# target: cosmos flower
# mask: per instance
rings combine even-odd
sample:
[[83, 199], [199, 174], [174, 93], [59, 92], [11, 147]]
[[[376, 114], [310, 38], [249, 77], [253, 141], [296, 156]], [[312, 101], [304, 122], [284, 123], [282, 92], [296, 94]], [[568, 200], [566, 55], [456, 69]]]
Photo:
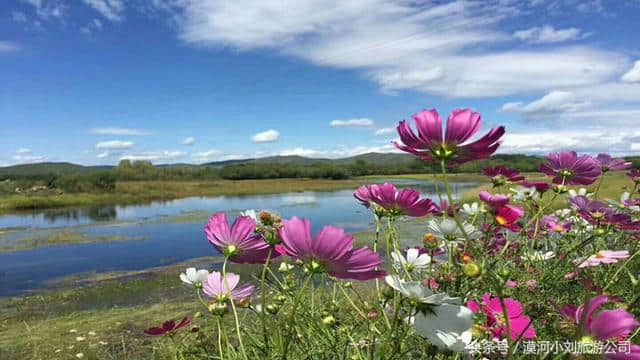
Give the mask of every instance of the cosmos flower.
[[482, 122], [480, 114], [467, 109], [453, 111], [448, 119], [444, 136], [442, 128], [442, 121], [437, 111], [433, 109], [418, 113], [413, 116], [418, 132], [416, 135], [409, 124], [404, 120], [399, 123], [397, 129], [401, 142], [394, 142], [395, 146], [400, 150], [414, 154], [427, 161], [433, 160], [459, 164], [473, 160], [489, 158], [498, 148], [500, 144], [500, 139], [505, 133], [504, 127], [500, 126], [491, 130], [481, 138], [471, 143], [465, 143], [479, 131]]
[[156, 336], [161, 336], [167, 334], [171, 335], [181, 328], [188, 326], [192, 321], [186, 317], [176, 324], [176, 322], [172, 320], [164, 322], [160, 327], [152, 327], [144, 330], [145, 335]]
[[630, 178], [630, 179], [636, 183], [640, 183], [640, 169], [631, 169], [627, 174]]
[[541, 222], [543, 227], [550, 233], [565, 233], [571, 229], [571, 223], [564, 221], [560, 221], [556, 216], [547, 215], [542, 218]]
[[545, 182], [540, 182], [528, 181], [526, 180], [522, 182], [522, 186], [531, 188], [535, 188], [535, 189], [538, 193], [542, 194], [547, 191], [551, 188], [551, 185]]
[[[428, 222], [427, 226], [429, 233], [437, 238], [442, 240], [455, 242], [460, 241], [464, 241], [465, 239], [464, 235], [453, 219], [447, 218], [434, 218]], [[471, 240], [480, 238], [481, 234], [474, 226], [465, 222], [462, 225], [466, 233], [470, 238]]]
[[535, 187], [529, 187], [519, 186], [515, 188], [510, 188], [510, 190], [513, 194], [513, 199], [519, 201], [532, 200], [536, 200], [540, 198], [540, 194]]
[[415, 270], [419, 270], [427, 268], [431, 262], [431, 256], [426, 253], [420, 253], [419, 249], [415, 248], [411, 248], [406, 250], [406, 258], [400, 251], [395, 251], [390, 254], [395, 264], [398, 269], [405, 269], [410, 272]]
[[518, 170], [510, 168], [503, 166], [499, 166], [495, 167], [487, 167], [483, 169], [484, 174], [490, 178], [492, 182], [494, 187], [502, 186], [508, 183], [513, 183], [522, 181], [526, 178], [521, 175]]
[[[640, 324], [632, 314], [623, 309], [606, 310], [598, 311], [605, 304], [614, 299], [605, 295], [600, 295], [591, 299], [586, 306], [584, 304], [579, 306], [569, 305], [559, 309], [560, 313], [573, 323], [583, 329], [584, 335], [581, 341], [588, 342], [600, 341], [605, 343], [611, 341], [616, 342], [626, 339]], [[614, 353], [605, 353], [605, 359], [636, 359], [640, 358], [640, 346], [631, 344], [630, 347], [618, 353], [614, 351], [620, 349], [616, 346], [612, 346]], [[587, 315], [583, 315], [585, 310]]]
[[203, 286], [203, 292], [209, 297], [220, 303], [224, 303], [228, 300], [232, 300], [235, 302], [242, 302], [250, 297], [253, 293], [255, 289], [255, 285], [247, 284], [237, 288], [240, 280], [240, 275], [228, 272], [227, 272], [223, 278], [222, 273], [213, 271], [208, 277]]
[[197, 269], [193, 267], [191, 267], [186, 269], [185, 273], [180, 273], [180, 278], [183, 283], [193, 286], [200, 286], [206, 281], [209, 274], [209, 271], [205, 269], [195, 270]]
[[599, 165], [602, 172], [615, 171], [620, 171], [629, 169], [632, 167], [632, 163], [625, 160], [621, 158], [613, 158], [609, 155], [600, 153], [594, 158]]
[[[471, 309], [474, 313], [484, 313], [487, 318], [486, 326], [491, 331], [494, 336], [505, 337], [507, 334], [507, 328], [504, 319], [503, 309], [499, 297], [493, 297], [489, 294], [485, 294], [481, 303], [473, 300], [467, 302], [467, 307]], [[521, 303], [511, 298], [505, 298], [504, 301], [511, 329], [510, 336], [513, 341], [521, 337], [524, 339], [532, 339], [536, 338], [536, 332], [533, 326], [532, 321], [529, 317], [524, 314], [524, 310]]]
[[593, 267], [597, 266], [601, 264], [608, 264], [617, 263], [619, 259], [625, 259], [630, 256], [628, 250], [616, 251], [607, 250], [598, 251], [596, 254], [590, 256], [583, 262], [577, 267], [581, 268], [588, 267]]
[[402, 215], [406, 215], [414, 217], [420, 217], [437, 211], [437, 207], [430, 199], [420, 198], [420, 192], [413, 189], [406, 189], [398, 190], [395, 185], [388, 183], [378, 184], [366, 185], [359, 188], [354, 192], [354, 197], [360, 201], [363, 206], [369, 207], [373, 204], [385, 210], [395, 216]]
[[[210, 243], [219, 251], [229, 258], [231, 262], [253, 264], [265, 262], [269, 251], [269, 245], [263, 239], [263, 238], [255, 233], [256, 225], [256, 221], [249, 217], [245, 216], [240, 216], [236, 218], [232, 226], [230, 227], [225, 213], [220, 212], [213, 215], [205, 228], [206, 235]], [[272, 254], [273, 258], [279, 254]]]
[[581, 188], [577, 189], [571, 189], [568, 191], [569, 195], [570, 198], [580, 196], [590, 197], [591, 195], [586, 188]]
[[569, 203], [576, 209], [579, 215], [589, 223], [593, 225], [613, 225], [622, 230], [640, 230], [640, 221], [634, 221], [630, 215], [618, 212], [613, 208], [607, 206], [604, 202], [593, 200], [591, 200], [584, 196], [578, 196], [569, 199]]
[[324, 226], [314, 239], [311, 234], [311, 224], [309, 220], [294, 217], [290, 220], [284, 220], [284, 226], [278, 230], [283, 243], [276, 246], [278, 252], [302, 261], [306, 264], [308, 270], [313, 273], [325, 272], [338, 278], [347, 279], [367, 280], [384, 276], [384, 271], [377, 270], [381, 263], [380, 255], [365, 246], [357, 249], [353, 249], [354, 240], [352, 236], [345, 233], [343, 229], [330, 226]]
[[591, 156], [585, 155], [579, 157], [575, 151], [562, 152], [550, 153], [548, 156], [548, 162], [540, 166], [540, 171], [550, 176], [554, 177], [553, 181], [555, 184], [572, 185], [590, 185], [602, 174], [598, 163]]
[[462, 212], [468, 216], [474, 216], [484, 211], [484, 210], [483, 206], [482, 206], [476, 202], [472, 202], [474, 203], [466, 203], [462, 205]]
[[487, 191], [481, 191], [479, 194], [479, 198], [488, 205], [494, 209], [498, 209], [508, 204], [511, 198], [507, 195], [499, 194], [492, 194]]
[[524, 215], [524, 209], [520, 207], [511, 205], [505, 205], [497, 210], [495, 213], [495, 217], [496, 223], [500, 226], [508, 229], [513, 232], [517, 232], [521, 230], [521, 226], [517, 223]]
[[450, 217], [454, 217], [455, 216], [454, 211], [456, 214], [460, 210], [460, 206], [457, 204], [450, 205], [447, 199], [441, 199], [440, 202], [440, 206], [436, 205], [436, 211], [434, 214], [438, 216], [442, 216], [445, 215]]

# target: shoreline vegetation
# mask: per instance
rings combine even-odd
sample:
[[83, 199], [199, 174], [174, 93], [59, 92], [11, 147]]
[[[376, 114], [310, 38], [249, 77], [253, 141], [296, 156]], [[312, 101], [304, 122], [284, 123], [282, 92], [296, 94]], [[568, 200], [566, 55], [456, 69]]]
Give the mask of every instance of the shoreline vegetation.
[[[287, 179], [231, 180], [213, 180], [209, 181], [201, 180], [179, 181], [167, 180], [145, 181], [120, 181], [115, 183], [114, 190], [109, 192], [98, 191], [71, 193], [46, 192], [42, 193], [0, 195], [0, 214], [30, 210], [56, 208], [60, 207], [141, 204], [155, 201], [172, 200], [190, 197], [236, 196], [263, 195], [294, 192], [315, 191], [322, 192], [356, 188], [369, 182], [384, 179], [400, 179], [432, 181], [434, 176], [423, 174], [408, 174], [406, 175], [378, 175], [336, 180], [326, 179], [297, 178]], [[453, 181], [464, 182], [475, 182], [486, 181], [482, 174], [453, 174]]]

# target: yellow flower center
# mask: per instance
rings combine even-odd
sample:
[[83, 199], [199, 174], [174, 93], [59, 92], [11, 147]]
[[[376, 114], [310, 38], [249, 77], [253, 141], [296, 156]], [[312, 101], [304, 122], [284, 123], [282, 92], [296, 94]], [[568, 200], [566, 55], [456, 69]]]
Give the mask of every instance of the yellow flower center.
[[603, 252], [597, 252], [595, 255], [596, 258], [601, 259], [605, 258], [605, 256], [601, 253]]
[[499, 224], [503, 226], [508, 224], [508, 220], [502, 216], [496, 216], [496, 220], [498, 223]]

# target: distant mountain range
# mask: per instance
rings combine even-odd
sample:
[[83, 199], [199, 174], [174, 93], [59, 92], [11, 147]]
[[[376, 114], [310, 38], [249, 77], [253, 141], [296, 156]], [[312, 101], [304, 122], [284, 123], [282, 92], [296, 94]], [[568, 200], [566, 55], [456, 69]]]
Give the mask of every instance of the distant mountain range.
[[[225, 166], [251, 163], [262, 164], [284, 164], [309, 165], [317, 163], [336, 164], [342, 165], [354, 163], [360, 160], [379, 165], [386, 165], [411, 162], [416, 157], [406, 154], [382, 153], [367, 153], [361, 155], [345, 158], [336, 159], [318, 158], [309, 158], [295, 155], [287, 156], [278, 156], [210, 162], [198, 165], [185, 163], [161, 164], [155, 165], [160, 168], [173, 167], [206, 167], [221, 168]], [[43, 163], [23, 164], [4, 167], [0, 167], [0, 175], [21, 175], [19, 176], [52, 174], [61, 175], [66, 175], [108, 170], [112, 169], [116, 166], [105, 165], [93, 166], [87, 166], [66, 162], [41, 162]]]

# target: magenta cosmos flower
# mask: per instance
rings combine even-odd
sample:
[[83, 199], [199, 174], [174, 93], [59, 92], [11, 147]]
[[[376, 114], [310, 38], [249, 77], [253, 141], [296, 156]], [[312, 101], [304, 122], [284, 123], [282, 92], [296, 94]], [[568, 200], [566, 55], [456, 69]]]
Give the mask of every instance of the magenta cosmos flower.
[[487, 191], [481, 191], [479, 194], [479, 198], [484, 202], [494, 209], [498, 209], [508, 204], [511, 198], [507, 195], [501, 194], [492, 194]]
[[253, 293], [255, 289], [255, 285], [247, 284], [237, 288], [240, 280], [240, 276], [233, 273], [226, 273], [224, 278], [220, 272], [212, 272], [208, 277], [206, 281], [203, 285], [203, 292], [209, 297], [213, 299], [217, 302], [223, 303], [228, 300], [232, 300], [235, 302], [242, 302], [249, 298]]
[[609, 171], [620, 171], [630, 169], [633, 163], [628, 162], [624, 159], [620, 158], [613, 158], [607, 154], [599, 154], [594, 158], [599, 165], [603, 173]]
[[525, 187], [531, 188], [535, 188], [536, 191], [542, 194], [543, 193], [547, 191], [551, 188], [551, 185], [545, 182], [537, 182], [525, 180], [521, 184]]
[[640, 230], [640, 221], [634, 221], [632, 217], [629, 214], [616, 212], [616, 210], [608, 206], [603, 202], [595, 200], [592, 200], [585, 196], [576, 196], [569, 200], [570, 204], [577, 210], [579, 215], [588, 222], [593, 225], [599, 226], [612, 225], [621, 230]]
[[525, 179], [524, 176], [520, 175], [519, 171], [515, 169], [504, 167], [506, 166], [499, 166], [495, 167], [487, 167], [483, 169], [484, 174], [490, 178], [495, 188], [509, 183], [513, 183], [522, 181]]
[[633, 181], [637, 183], [640, 183], [640, 169], [631, 169], [627, 174], [631, 179]]
[[[604, 295], [600, 295], [591, 299], [586, 307], [587, 314], [584, 314], [585, 309], [585, 305], [581, 305], [577, 307], [574, 305], [568, 305], [560, 309], [560, 313], [575, 324], [581, 327], [586, 335], [583, 336], [582, 341], [591, 342], [597, 341], [606, 342], [610, 341], [614, 342], [625, 340], [640, 324], [632, 314], [623, 309], [605, 310], [596, 313], [600, 307], [614, 299]], [[636, 345], [631, 345], [628, 352], [622, 352], [605, 354], [605, 358], [610, 359], [640, 359], [640, 346]], [[613, 345], [612, 349], [616, 350], [618, 348]], [[587, 324], [582, 324], [585, 319]]]
[[[498, 297], [493, 297], [489, 294], [485, 294], [481, 303], [472, 300], [467, 302], [467, 307], [475, 313], [484, 313], [487, 318], [486, 328], [495, 336], [504, 337], [507, 335], [507, 328], [504, 319], [504, 315], [502, 306]], [[524, 314], [523, 307], [521, 303], [511, 298], [505, 298], [504, 301], [509, 319], [510, 329], [510, 336], [513, 341], [519, 338], [532, 339], [536, 338], [536, 332], [534, 327], [530, 318]]]
[[554, 177], [553, 181], [555, 184], [574, 185], [591, 185], [601, 174], [600, 166], [591, 156], [585, 155], [579, 157], [575, 151], [564, 152], [550, 153], [548, 156], [548, 163], [540, 165], [540, 171], [550, 176]]
[[401, 143], [394, 142], [395, 146], [400, 150], [414, 154], [425, 160], [444, 160], [450, 163], [462, 163], [478, 159], [485, 159], [490, 157], [498, 148], [500, 144], [500, 138], [504, 135], [505, 131], [503, 126], [495, 128], [479, 139], [470, 143], [465, 143], [478, 132], [482, 124], [481, 115], [468, 109], [455, 110], [449, 115], [444, 136], [443, 135], [441, 117], [435, 109], [431, 109], [412, 115], [418, 131], [417, 136], [413, 131], [410, 125], [404, 120], [400, 122], [397, 128]]
[[511, 205], [506, 205], [499, 208], [495, 213], [495, 219], [497, 224], [502, 227], [508, 229], [513, 232], [518, 232], [521, 230], [521, 226], [517, 223], [524, 215], [524, 209], [520, 207]]
[[573, 225], [569, 222], [565, 221], [561, 221], [555, 216], [549, 215], [545, 215], [542, 219], [541, 223], [546, 230], [550, 233], [564, 233], [570, 230]]
[[[265, 262], [269, 251], [269, 246], [260, 235], [255, 234], [256, 225], [256, 221], [248, 216], [240, 216], [236, 218], [232, 226], [230, 227], [225, 213], [220, 212], [213, 215], [209, 222], [205, 227], [205, 232], [210, 243], [219, 251], [229, 258], [231, 262], [253, 264]], [[272, 257], [279, 255], [274, 253]]]
[[284, 226], [278, 231], [283, 243], [275, 247], [282, 255], [287, 255], [304, 262], [308, 270], [314, 273], [325, 272], [340, 279], [348, 279], [367, 280], [386, 276], [386, 272], [377, 270], [381, 263], [380, 255], [366, 247], [353, 249], [354, 240], [352, 236], [345, 233], [343, 229], [330, 226], [324, 226], [314, 239], [311, 234], [311, 224], [309, 220], [294, 217], [290, 220], [284, 220]]
[[589, 257], [577, 267], [581, 268], [588, 267], [593, 267], [597, 266], [601, 264], [608, 264], [617, 263], [619, 259], [625, 259], [630, 256], [628, 250], [616, 251], [606, 250], [602, 250], [593, 255]]
[[161, 336], [167, 334], [172, 334], [181, 328], [188, 326], [192, 321], [185, 316], [178, 324], [173, 320], [168, 321], [164, 322], [161, 326], [157, 327], [152, 327], [144, 330], [145, 335], [156, 336]]
[[437, 212], [437, 207], [430, 199], [420, 198], [420, 194], [417, 190], [411, 189], [406, 189], [398, 190], [395, 185], [388, 183], [378, 184], [366, 185], [359, 188], [354, 192], [354, 197], [360, 201], [364, 206], [369, 207], [374, 204], [385, 210], [392, 215], [396, 216], [401, 215], [406, 215], [414, 217], [420, 217], [428, 214]]

